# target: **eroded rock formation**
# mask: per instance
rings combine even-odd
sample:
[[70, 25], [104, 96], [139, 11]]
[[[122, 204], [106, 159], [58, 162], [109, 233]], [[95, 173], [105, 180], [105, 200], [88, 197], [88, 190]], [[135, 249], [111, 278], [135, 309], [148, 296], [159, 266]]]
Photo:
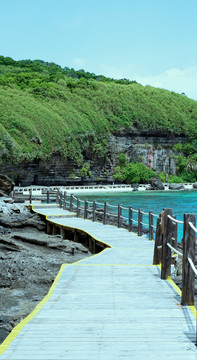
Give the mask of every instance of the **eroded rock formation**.
[[176, 166], [173, 149], [173, 145], [179, 142], [183, 144], [186, 140], [185, 136], [173, 137], [169, 134], [160, 134], [156, 132], [145, 130], [138, 130], [134, 128], [128, 130], [124, 129], [117, 134], [110, 136], [108, 143], [108, 155], [103, 159], [98, 158], [90, 151], [84, 154], [84, 163], [88, 162], [90, 166], [91, 176], [86, 176], [82, 178], [80, 174], [80, 168], [74, 160], [62, 158], [59, 154], [55, 154], [48, 160], [37, 159], [32, 162], [23, 162], [19, 164], [4, 163], [1, 167], [1, 172], [8, 175], [15, 180], [16, 185], [26, 186], [33, 185], [43, 185], [47, 186], [54, 185], [81, 185], [91, 183], [111, 183], [114, 181], [113, 176], [115, 168], [119, 163], [119, 159], [120, 153], [124, 153], [128, 162], [136, 161], [149, 165], [158, 172], [164, 171], [170, 174], [175, 174], [176, 170]]

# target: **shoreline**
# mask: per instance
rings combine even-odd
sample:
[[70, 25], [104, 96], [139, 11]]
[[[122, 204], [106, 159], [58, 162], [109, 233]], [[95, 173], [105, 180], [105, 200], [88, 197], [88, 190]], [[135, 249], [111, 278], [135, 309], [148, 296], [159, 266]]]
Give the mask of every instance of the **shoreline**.
[[[32, 190], [32, 195], [43, 195], [44, 190], [48, 189], [52, 192], [58, 190], [65, 191], [69, 194], [74, 193], [101, 193], [116, 192], [114, 193], [121, 192], [139, 192], [143, 191], [148, 192], [165, 192], [180, 191], [197, 190], [197, 188], [194, 188], [193, 185], [195, 183], [185, 183], [175, 184], [163, 183], [164, 186], [164, 190], [159, 190], [147, 189], [151, 184], [139, 184], [136, 188], [130, 185], [103, 185], [81, 186], [42, 186], [34, 185], [27, 187], [19, 187], [15, 186], [14, 189], [17, 194], [29, 195], [29, 190]], [[184, 186], [184, 189], [169, 189], [169, 185], [180, 185]]]

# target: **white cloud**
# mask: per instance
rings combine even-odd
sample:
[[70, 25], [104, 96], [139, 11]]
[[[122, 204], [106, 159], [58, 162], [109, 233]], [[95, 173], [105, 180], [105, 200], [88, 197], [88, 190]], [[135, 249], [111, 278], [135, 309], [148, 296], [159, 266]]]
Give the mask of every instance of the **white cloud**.
[[197, 66], [195, 67], [190, 67], [183, 70], [176, 68], [169, 69], [159, 74], [155, 75], [140, 76], [136, 75], [135, 80], [143, 85], [149, 85], [170, 90], [170, 91], [174, 91], [178, 93], [185, 93], [189, 97], [193, 99], [197, 100]]
[[104, 75], [118, 79], [123, 78], [127, 78], [131, 80], [135, 80], [143, 85], [150, 85], [156, 87], [165, 89], [176, 92], [181, 94], [184, 93], [189, 97], [193, 99], [197, 100], [197, 66], [190, 67], [183, 69], [175, 68], [171, 68], [164, 71], [158, 74], [151, 74], [143, 73], [138, 69], [135, 68], [132, 64], [128, 64], [123, 68], [118, 68], [111, 66], [100, 64], [100, 69]]

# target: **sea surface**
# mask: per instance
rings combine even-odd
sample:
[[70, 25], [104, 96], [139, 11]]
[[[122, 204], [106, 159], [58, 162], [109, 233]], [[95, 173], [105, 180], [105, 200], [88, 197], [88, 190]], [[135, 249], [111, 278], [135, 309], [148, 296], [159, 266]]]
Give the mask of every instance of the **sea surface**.
[[[141, 191], [133, 192], [107, 193], [99, 193], [76, 194], [82, 200], [86, 199], [91, 202], [91, 201], [96, 200], [101, 204], [105, 202], [105, 201], [114, 206], [120, 204], [126, 208], [130, 206], [135, 210], [141, 209], [145, 212], [152, 210], [155, 215], [157, 215], [165, 208], [172, 208], [173, 215], [176, 215], [177, 219], [183, 221], [183, 213], [188, 213], [197, 214], [197, 190], [189, 190], [185, 191]], [[182, 238], [183, 234], [183, 225], [179, 224], [178, 227], [178, 241], [180, 242]], [[148, 215], [143, 215], [143, 222], [148, 224]], [[128, 217], [128, 211], [125, 209], [123, 209], [123, 216]], [[111, 212], [117, 212], [117, 209], [114, 207], [109, 208]], [[137, 221], [137, 213], [133, 213], [133, 219]], [[156, 225], [156, 217], [154, 217], [154, 225]]]

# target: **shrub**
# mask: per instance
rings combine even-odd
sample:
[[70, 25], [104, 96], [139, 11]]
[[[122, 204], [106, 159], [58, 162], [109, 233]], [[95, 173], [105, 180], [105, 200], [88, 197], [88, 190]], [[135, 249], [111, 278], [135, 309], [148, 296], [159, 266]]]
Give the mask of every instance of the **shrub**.
[[119, 180], [128, 181], [131, 183], [149, 183], [151, 178], [156, 177], [156, 173], [148, 168], [148, 167], [141, 163], [128, 163], [122, 170], [120, 166], [115, 168], [115, 171], [114, 178]]
[[120, 166], [122, 167], [125, 166], [126, 162], [126, 155], [123, 153], [121, 153], [119, 157]]
[[120, 181], [124, 180], [124, 176], [122, 170], [120, 166], [118, 166], [115, 168], [115, 172], [113, 176], [114, 176], [114, 179], [118, 180], [122, 180]]
[[164, 171], [158, 174], [158, 175], [162, 182], [165, 182], [166, 180], [166, 173]]
[[85, 167], [82, 167], [81, 171], [80, 169], [80, 175], [81, 177], [85, 177], [87, 174], [87, 169]]
[[182, 150], [183, 145], [180, 143], [178, 143], [174, 145], [172, 149], [174, 151], [176, 151], [181, 152]]
[[168, 182], [171, 183], [183, 183], [184, 182], [183, 178], [175, 175], [169, 175]]

